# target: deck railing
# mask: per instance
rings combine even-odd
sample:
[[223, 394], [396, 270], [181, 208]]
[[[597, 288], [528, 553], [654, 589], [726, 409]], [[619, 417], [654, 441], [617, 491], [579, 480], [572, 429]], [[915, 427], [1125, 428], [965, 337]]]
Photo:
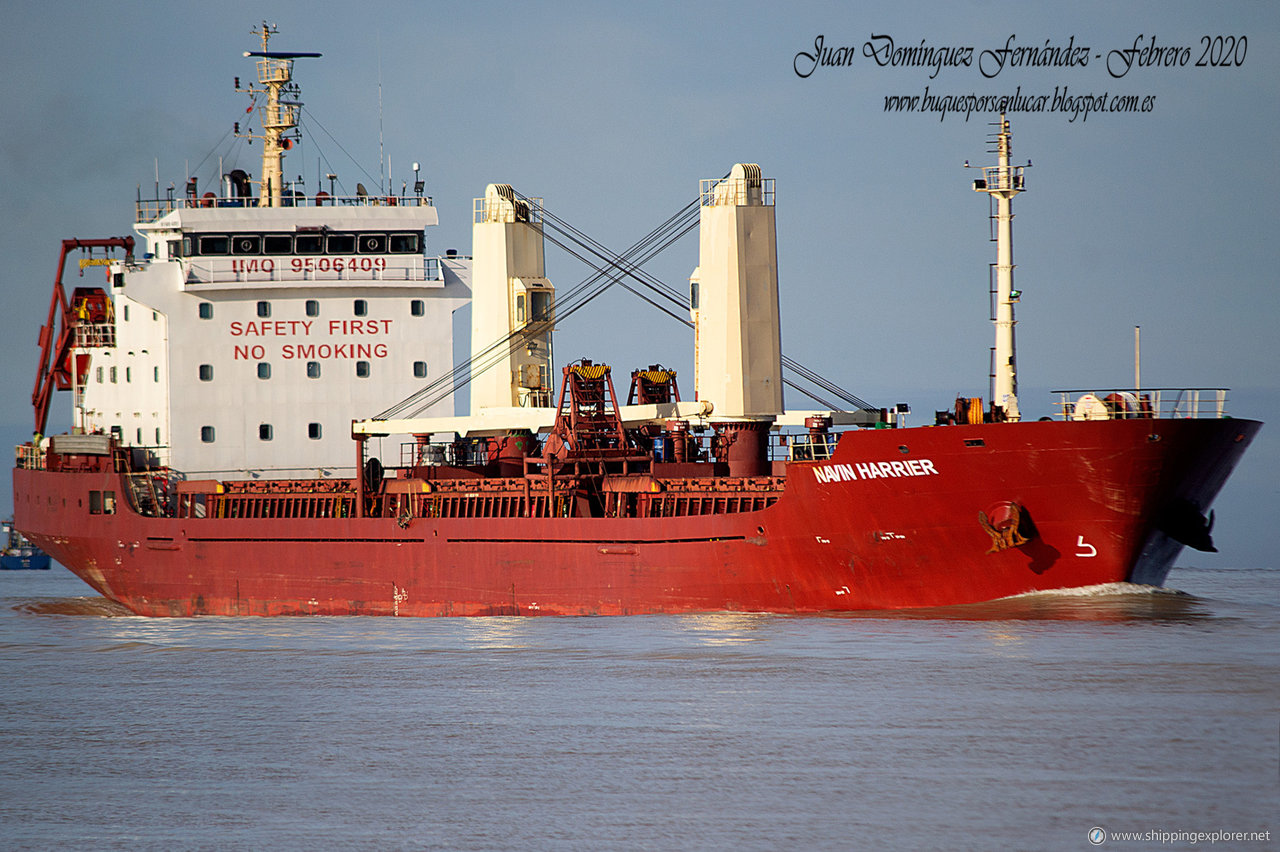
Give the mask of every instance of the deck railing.
[[1189, 388], [1149, 388], [1135, 389], [1053, 390], [1060, 397], [1057, 405], [1059, 417], [1064, 420], [1145, 419], [1219, 419], [1226, 417], [1227, 389]]
[[[138, 199], [135, 203], [135, 221], [149, 223], [176, 210], [207, 208], [255, 208], [260, 206], [259, 199], [255, 197], [171, 197], [152, 199]], [[327, 194], [312, 196], [298, 194], [284, 197], [282, 207], [380, 207], [389, 206], [414, 207], [433, 206], [432, 198], [428, 196], [405, 195], [375, 196], [371, 195], [333, 196]]]

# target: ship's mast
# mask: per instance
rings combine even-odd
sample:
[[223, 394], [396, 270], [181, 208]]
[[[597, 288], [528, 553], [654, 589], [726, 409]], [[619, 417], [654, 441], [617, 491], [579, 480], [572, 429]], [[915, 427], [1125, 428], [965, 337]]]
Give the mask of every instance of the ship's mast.
[[1020, 292], [1013, 288], [1012, 214], [1012, 198], [1024, 189], [1023, 166], [1010, 166], [1011, 140], [1008, 121], [1002, 113], [997, 126], [996, 145], [997, 165], [983, 168], [985, 179], [974, 181], [974, 191], [986, 192], [994, 200], [997, 250], [996, 277], [994, 376], [993, 406], [1000, 406], [1006, 420], [1015, 421], [1020, 419], [1017, 397], [1017, 381], [1014, 303], [1018, 301]]
[[[285, 53], [268, 51], [269, 40], [277, 31], [276, 27], [263, 22], [260, 28], [251, 29], [252, 34], [261, 36], [262, 50], [257, 52], [246, 51], [244, 55], [260, 57], [258, 64], [258, 85], [240, 89], [237, 81], [237, 90], [256, 96], [265, 93], [267, 102], [258, 109], [263, 134], [239, 134], [244, 138], [257, 138], [263, 141], [260, 207], [278, 207], [282, 205], [283, 189], [283, 152], [292, 145], [292, 138], [286, 134], [297, 126], [297, 116], [301, 103], [296, 100], [300, 91], [291, 78], [293, 60], [297, 58], [320, 57], [320, 53]], [[282, 100], [282, 94], [294, 100]]]

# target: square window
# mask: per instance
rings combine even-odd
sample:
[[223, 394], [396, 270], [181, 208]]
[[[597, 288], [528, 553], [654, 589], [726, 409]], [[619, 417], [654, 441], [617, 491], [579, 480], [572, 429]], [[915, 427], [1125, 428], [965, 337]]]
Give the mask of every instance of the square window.
[[271, 316], [271, 307], [269, 302], [265, 301], [259, 301], [257, 304], [257, 316], [265, 318]]
[[363, 299], [355, 299], [353, 306], [353, 312], [355, 316], [366, 316], [368, 312], [367, 301]]
[[426, 378], [427, 374], [427, 365], [425, 361], [415, 361], [413, 364], [413, 371], [414, 377], [419, 379]]
[[318, 300], [307, 300], [305, 304], [305, 312], [307, 317], [315, 317], [319, 316], [320, 310], [320, 306]]
[[370, 363], [367, 361], [356, 361], [356, 376], [362, 378], [367, 378], [370, 374]]
[[271, 367], [270, 363], [264, 362], [259, 362], [257, 365], [257, 375], [259, 379], [270, 379], [271, 375]]
[[313, 440], [317, 440], [321, 439], [322, 433], [321, 424], [313, 422], [308, 424], [308, 437]]
[[411, 300], [411, 316], [420, 317], [424, 315], [425, 309], [424, 301], [419, 299]]
[[321, 373], [321, 366], [319, 362], [313, 361], [308, 361], [306, 368], [306, 373], [308, 378], [316, 379], [320, 377]]
[[215, 428], [212, 426], [203, 426], [201, 430], [201, 440], [205, 443], [213, 443], [215, 440]]
[[213, 380], [213, 367], [209, 364], [203, 364], [199, 366], [199, 380], [207, 382]]
[[326, 240], [326, 253], [331, 254], [354, 254], [356, 247], [356, 239], [354, 234], [329, 234]]
[[286, 234], [268, 234], [263, 236], [263, 254], [291, 254], [293, 250], [293, 239], [292, 235]]
[[198, 307], [198, 314], [200, 319], [205, 320], [213, 319], [213, 303], [201, 302]]
[[420, 251], [420, 234], [391, 234], [389, 242], [389, 251], [392, 253], [415, 253]]
[[273, 437], [273, 429], [271, 424], [260, 424], [259, 429], [259, 439], [262, 441], [270, 441]]
[[225, 255], [229, 253], [230, 243], [229, 237], [222, 235], [214, 236], [203, 236], [199, 238], [199, 253], [202, 255]]

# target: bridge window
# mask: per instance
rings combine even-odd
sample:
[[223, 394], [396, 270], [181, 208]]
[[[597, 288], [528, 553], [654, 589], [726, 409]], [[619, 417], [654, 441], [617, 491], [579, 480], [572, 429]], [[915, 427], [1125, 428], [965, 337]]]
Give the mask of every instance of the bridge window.
[[326, 240], [326, 252], [329, 254], [351, 254], [355, 253], [356, 243], [356, 239], [354, 234], [329, 234]]
[[201, 302], [198, 306], [198, 315], [200, 319], [205, 320], [213, 319], [213, 304], [208, 302]]
[[408, 234], [393, 234], [389, 236], [388, 247], [390, 253], [417, 253], [421, 251], [421, 234], [410, 233]]
[[229, 253], [230, 245], [229, 237], [224, 235], [210, 235], [199, 237], [199, 255], [225, 255]]
[[297, 234], [294, 239], [294, 252], [301, 255], [310, 254], [319, 254], [323, 252], [324, 242], [324, 237], [320, 234]]
[[386, 235], [382, 234], [361, 234], [358, 240], [359, 250], [361, 254], [381, 254], [386, 253], [387, 241]]
[[260, 254], [262, 246], [262, 237], [258, 235], [237, 235], [233, 238], [232, 245], [232, 253], [237, 255], [254, 254]]
[[292, 235], [284, 234], [267, 234], [263, 236], [263, 245], [262, 250], [264, 254], [285, 255], [293, 253], [293, 239]]
[[425, 310], [424, 300], [419, 299], [411, 300], [411, 315], [417, 317], [424, 316]]
[[315, 317], [319, 316], [320, 310], [320, 306], [318, 300], [307, 300], [305, 304], [305, 312], [307, 317]]
[[199, 367], [199, 380], [207, 382], [213, 380], [213, 366], [210, 364], [201, 364]]
[[356, 376], [362, 378], [367, 378], [370, 374], [370, 362], [361, 360], [356, 362]]

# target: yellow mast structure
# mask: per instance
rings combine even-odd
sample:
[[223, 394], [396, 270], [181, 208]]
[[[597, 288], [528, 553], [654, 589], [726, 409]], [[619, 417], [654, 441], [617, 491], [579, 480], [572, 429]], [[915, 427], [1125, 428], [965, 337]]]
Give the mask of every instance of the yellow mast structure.
[[[259, 28], [251, 30], [252, 34], [261, 36], [262, 51], [245, 51], [244, 56], [258, 56], [258, 83], [241, 89], [237, 80], [236, 90], [255, 96], [266, 95], [266, 101], [258, 110], [262, 134], [247, 133], [239, 134], [241, 138], [260, 139], [263, 143], [259, 205], [265, 207], [282, 207], [283, 189], [283, 153], [292, 146], [293, 137], [287, 134], [297, 126], [298, 111], [301, 105], [296, 99], [300, 93], [297, 85], [292, 82], [292, 67], [294, 58], [320, 57], [320, 53], [289, 53], [268, 51], [269, 40], [278, 30], [264, 21]], [[282, 99], [282, 94], [292, 100]]]

